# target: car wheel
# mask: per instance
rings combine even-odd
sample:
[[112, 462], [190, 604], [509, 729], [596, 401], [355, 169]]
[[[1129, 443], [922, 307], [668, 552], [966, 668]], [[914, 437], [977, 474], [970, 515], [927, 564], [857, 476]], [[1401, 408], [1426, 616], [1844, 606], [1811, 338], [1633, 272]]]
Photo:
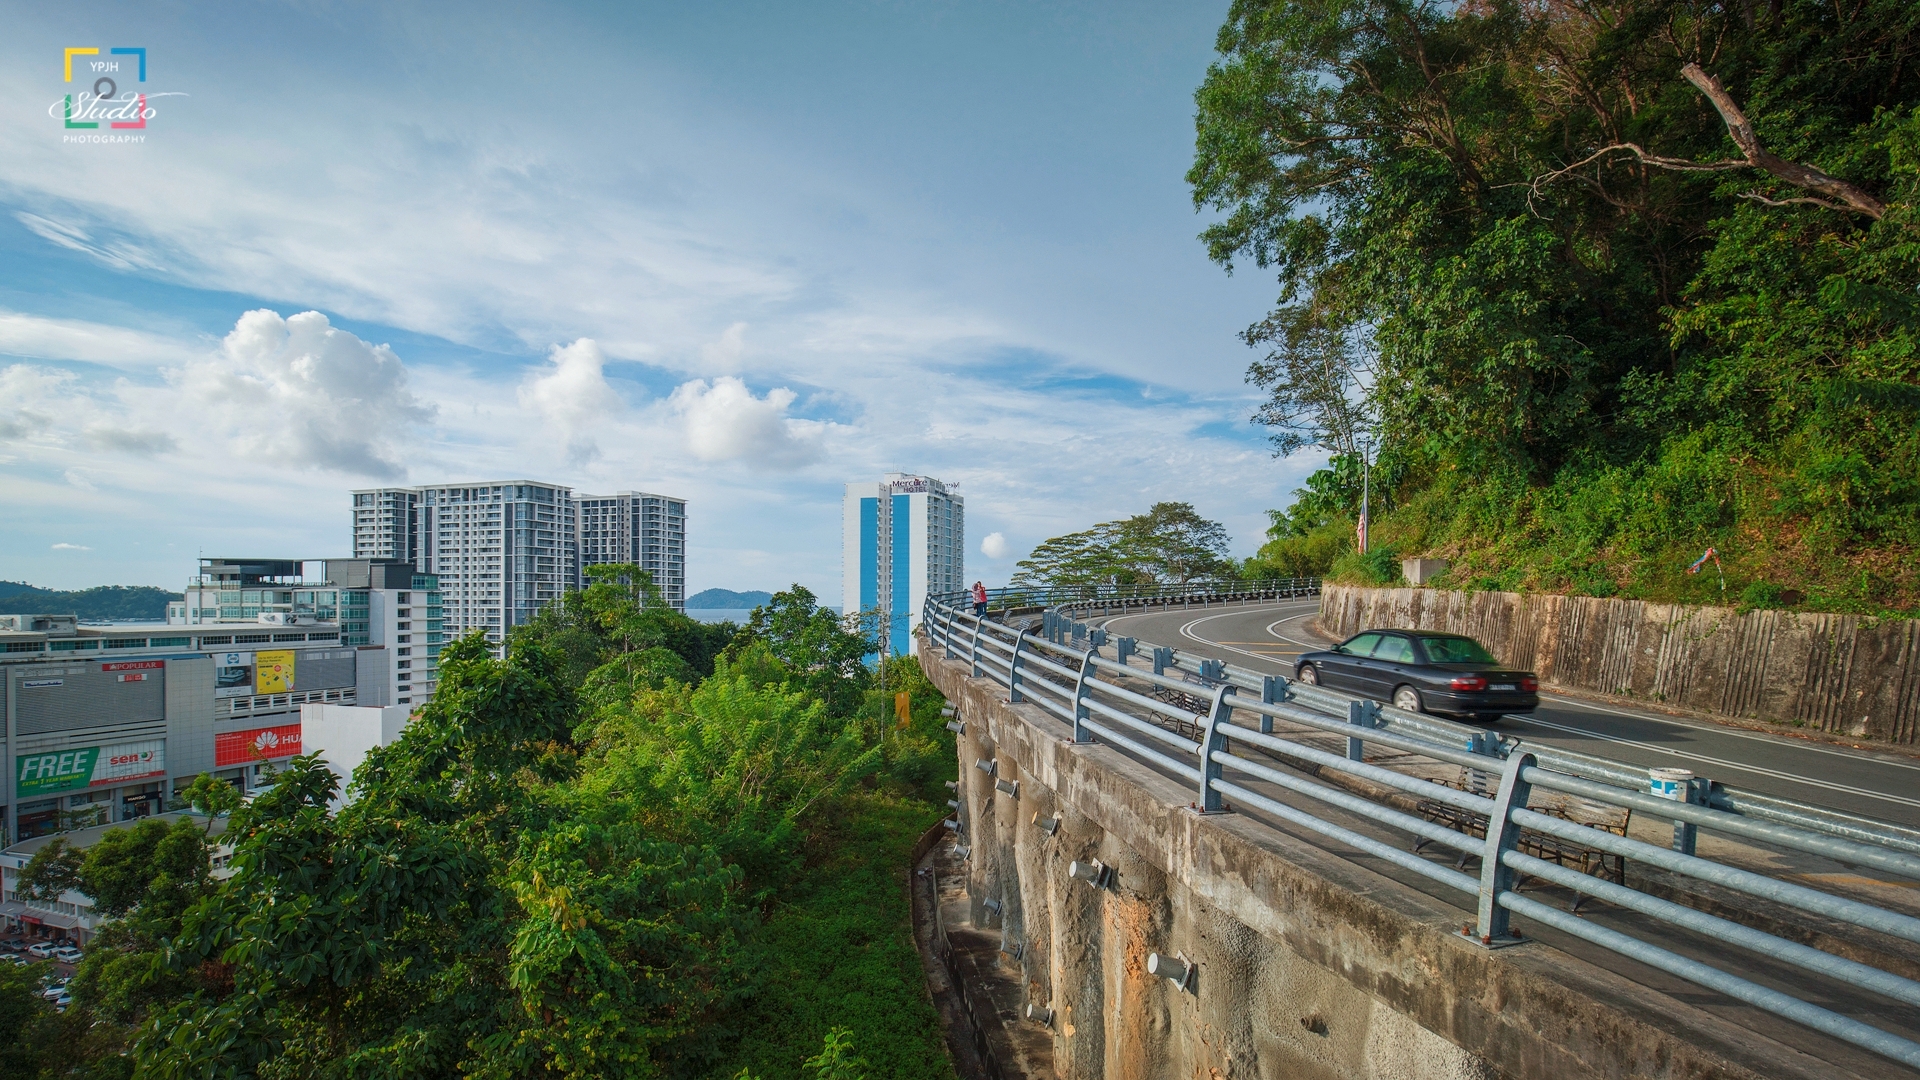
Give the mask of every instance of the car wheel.
[[1318, 686], [1318, 680], [1317, 673], [1313, 665], [1306, 665], [1299, 669], [1297, 676], [1299, 682], [1312, 686]]
[[1419, 713], [1424, 711], [1419, 692], [1411, 686], [1401, 686], [1394, 691], [1392, 703], [1394, 707], [1410, 712]]

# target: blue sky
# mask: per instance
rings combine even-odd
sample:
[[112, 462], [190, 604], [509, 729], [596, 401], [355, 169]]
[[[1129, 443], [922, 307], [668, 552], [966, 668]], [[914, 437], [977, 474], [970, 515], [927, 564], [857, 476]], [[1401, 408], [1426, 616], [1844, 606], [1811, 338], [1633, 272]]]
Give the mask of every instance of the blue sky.
[[[105, 583], [180, 585], [199, 553], [320, 557], [348, 550], [348, 490], [375, 484], [534, 477], [596, 492], [637, 487], [690, 499], [690, 586], [752, 589], [800, 583], [837, 598], [841, 485], [902, 468], [957, 482], [967, 499], [971, 574], [996, 583], [1040, 539], [1177, 498], [1228, 524], [1242, 555], [1316, 460], [1273, 461], [1247, 418], [1255, 404], [1237, 331], [1265, 312], [1274, 283], [1250, 268], [1232, 277], [1206, 261], [1183, 176], [1192, 152], [1192, 99], [1227, 4], [846, 3], [795, 5], [157, 4], [11, 8], [0, 50], [0, 540], [0, 576], [60, 588]], [[74, 142], [59, 113], [63, 95], [93, 89], [90, 55], [63, 81], [65, 47], [146, 47], [146, 84], [124, 62], [114, 89], [146, 91], [154, 113], [139, 142]]]

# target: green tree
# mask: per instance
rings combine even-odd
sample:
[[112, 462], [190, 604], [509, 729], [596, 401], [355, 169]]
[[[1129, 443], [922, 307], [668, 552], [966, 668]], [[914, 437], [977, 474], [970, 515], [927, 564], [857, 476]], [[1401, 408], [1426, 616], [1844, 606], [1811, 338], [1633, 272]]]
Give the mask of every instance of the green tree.
[[1843, 579], [1895, 575], [1876, 595], [1920, 605], [1920, 367], [1915, 195], [1920, 188], [1920, 10], [1898, 0], [1871, 0], [1842, 9], [1802, 0], [1766, 6], [1623, 0], [1584, 5], [1427, 5], [1404, 0], [1238, 0], [1218, 36], [1219, 56], [1197, 93], [1194, 203], [1220, 215], [1202, 235], [1211, 256], [1229, 268], [1247, 261], [1278, 276], [1277, 306], [1244, 337], [1263, 352], [1248, 374], [1269, 396], [1255, 420], [1272, 426], [1279, 452], [1317, 445], [1351, 457], [1355, 428], [1372, 424], [1381, 446], [1376, 531], [1411, 548], [1438, 548], [1493, 583], [1645, 589], [1674, 598], [1688, 586], [1674, 571], [1711, 543], [1733, 559], [1790, 564], [1844, 592]]
[[1161, 502], [1153, 505], [1148, 512], [1047, 540], [1016, 565], [1013, 587], [1068, 587], [1085, 585], [1179, 583], [1231, 573], [1233, 568], [1224, 557], [1231, 544], [1223, 526], [1200, 516], [1190, 503]]

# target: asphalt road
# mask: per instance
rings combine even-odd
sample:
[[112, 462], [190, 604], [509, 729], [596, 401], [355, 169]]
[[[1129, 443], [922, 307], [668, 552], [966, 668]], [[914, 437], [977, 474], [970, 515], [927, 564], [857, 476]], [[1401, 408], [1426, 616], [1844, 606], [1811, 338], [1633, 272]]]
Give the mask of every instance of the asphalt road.
[[[1638, 765], [1681, 767], [1738, 788], [1816, 804], [1882, 821], [1920, 828], [1920, 761], [1895, 754], [1837, 746], [1543, 693], [1536, 713], [1509, 715], [1494, 727], [1527, 742], [1571, 749]], [[1294, 657], [1327, 644], [1308, 628], [1318, 610], [1317, 600], [1243, 605], [1224, 610], [1170, 610], [1104, 619], [1111, 632], [1267, 673], [1292, 675]]]

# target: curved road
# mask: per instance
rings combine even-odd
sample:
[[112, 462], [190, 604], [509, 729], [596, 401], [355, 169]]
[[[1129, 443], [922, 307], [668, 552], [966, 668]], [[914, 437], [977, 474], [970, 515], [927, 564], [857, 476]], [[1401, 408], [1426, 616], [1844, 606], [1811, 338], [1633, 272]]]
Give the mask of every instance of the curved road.
[[[1527, 742], [1557, 746], [1640, 765], [1683, 767], [1738, 788], [1816, 804], [1891, 823], [1920, 828], [1920, 761], [1896, 754], [1846, 748], [1544, 693], [1538, 710], [1530, 715], [1510, 714], [1496, 728]], [[1167, 610], [1097, 620], [1111, 631], [1266, 673], [1292, 675], [1294, 657], [1328, 644], [1308, 627], [1319, 610], [1317, 600], [1252, 604], [1221, 610]]]

